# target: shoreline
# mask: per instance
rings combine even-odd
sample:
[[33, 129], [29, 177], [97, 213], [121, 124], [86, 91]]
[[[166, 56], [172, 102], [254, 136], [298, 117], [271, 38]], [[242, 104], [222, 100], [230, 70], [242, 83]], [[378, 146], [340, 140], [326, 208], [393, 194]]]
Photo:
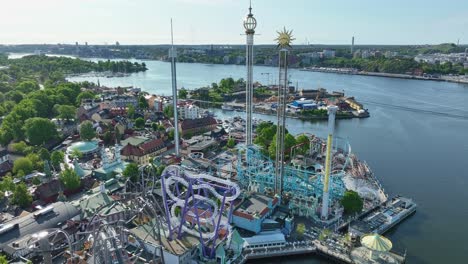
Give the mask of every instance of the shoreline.
[[[355, 75], [375, 77], [391, 78], [402, 79], [415, 80], [428, 81], [447, 82], [463, 84], [468, 84], [468, 76], [455, 76], [441, 75], [441, 78], [419, 76], [404, 74], [385, 73], [375, 72], [371, 72], [359, 71], [355, 69], [345, 68], [319, 67], [307, 67], [303, 68], [299, 67], [291, 67], [291, 69], [296, 69], [302, 71], [328, 73]], [[110, 60], [128, 60], [151, 61], [170, 62], [163, 60], [159, 59], [155, 59], [129, 58], [114, 58], [92, 57], [83, 57], [75, 56], [67, 54], [48, 54], [54, 56], [56, 55], [72, 57], [85, 60], [95, 59]], [[244, 64], [233, 64], [198, 62], [178, 62], [181, 63], [193, 64], [216, 65], [229, 65], [240, 66]], [[262, 65], [254, 64], [254, 66], [272, 67], [274, 68], [277, 66], [269, 65]], [[91, 73], [86, 73], [84, 74], [73, 74], [72, 78], [73, 77], [89, 74]], [[9, 53], [14, 54], [29, 55], [31, 54], [25, 53]], [[115, 77], [122, 77], [120, 76], [112, 76]]]
[[[303, 121], [327, 121], [328, 119], [328, 115], [324, 116], [303, 116], [293, 115], [286, 113], [286, 118], [297, 119]], [[336, 115], [336, 119], [352, 119], [356, 118], [359, 119], [366, 118], [370, 117], [370, 115], [367, 111], [367, 115], [357, 116], [353, 114], [343, 115]], [[255, 110], [254, 108], [253, 113], [271, 116], [277, 116], [276, 112], [272, 111], [263, 111]], [[210, 107], [207, 109], [217, 109], [222, 111], [223, 112], [241, 113], [245, 113], [245, 111], [225, 110], [215, 107]]]
[[301, 71], [328, 73], [340, 74], [355, 75], [375, 77], [391, 78], [404, 79], [415, 80], [428, 81], [449, 82], [463, 84], [468, 84], [468, 77], [452, 76], [443, 76], [439, 78], [433, 77], [428, 77], [412, 75], [404, 74], [385, 73], [375, 72], [369, 72], [353, 70], [345, 68], [334, 68], [314, 67], [312, 68], [308, 68], [298, 69]]

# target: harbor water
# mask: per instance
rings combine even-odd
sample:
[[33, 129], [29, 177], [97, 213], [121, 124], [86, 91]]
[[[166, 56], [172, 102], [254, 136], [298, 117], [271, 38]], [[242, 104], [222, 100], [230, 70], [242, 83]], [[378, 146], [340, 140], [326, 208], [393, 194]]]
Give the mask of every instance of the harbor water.
[[[468, 85], [442, 82], [412, 80], [312, 72], [308, 72], [292, 69], [290, 73], [290, 81], [301, 88], [310, 89], [322, 87], [332, 91], [344, 91], [347, 96], [353, 96], [368, 108], [371, 116], [363, 119], [337, 120], [336, 135], [348, 138], [354, 151], [360, 159], [366, 160], [389, 194], [399, 194], [413, 198], [418, 205], [417, 213], [385, 235], [394, 242], [394, 248], [403, 253], [406, 249], [408, 256], [407, 263], [466, 263], [468, 258], [468, 227], [466, 223], [468, 216], [468, 130]], [[171, 95], [170, 63], [156, 61], [145, 61], [149, 70], [143, 73], [138, 73], [125, 77], [112, 78], [89, 76], [70, 77], [71, 81], [99, 81], [101, 85], [112, 86], [136, 86], [150, 93]], [[232, 65], [212, 65], [179, 63], [177, 67], [178, 87], [193, 89], [205, 86], [226, 77], [241, 78], [245, 77], [245, 67]], [[322, 121], [311, 122], [289, 119], [287, 123], [287, 129], [293, 133], [307, 132], [324, 136], [326, 129], [326, 123]], [[254, 66], [254, 81], [273, 84], [278, 75], [277, 68]], [[260, 261], [263, 263], [329, 263], [327, 260], [311, 256], [300, 256]], [[245, 115], [239, 112], [224, 112], [217, 110], [216, 115]], [[254, 115], [258, 118], [275, 121], [275, 116]]]

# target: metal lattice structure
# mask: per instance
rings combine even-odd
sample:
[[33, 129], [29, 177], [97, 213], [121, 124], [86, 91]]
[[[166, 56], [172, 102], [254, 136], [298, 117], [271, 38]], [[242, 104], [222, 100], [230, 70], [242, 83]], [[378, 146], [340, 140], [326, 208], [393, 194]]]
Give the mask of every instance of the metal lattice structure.
[[[304, 160], [307, 160], [306, 165], [300, 166], [294, 166], [291, 164], [284, 165], [283, 170], [283, 197], [292, 202], [292, 207], [297, 207], [295, 212], [305, 211], [309, 212], [297, 213], [300, 215], [311, 215], [318, 207], [318, 200], [322, 199], [324, 187], [325, 177], [323, 173], [324, 166], [322, 158], [326, 151], [326, 145], [323, 140], [310, 134], [310, 139], [309, 152], [304, 155]], [[255, 146], [243, 147], [239, 150], [237, 162], [237, 179], [242, 188], [251, 192], [258, 192], [273, 196], [274, 193], [276, 173], [275, 166], [271, 159], [263, 155], [259, 147]], [[332, 151], [333, 157], [331, 173], [329, 179], [329, 199], [335, 201], [341, 198], [346, 190], [343, 180], [351, 157], [351, 148], [347, 140], [340, 138], [335, 138], [335, 143]]]
[[[273, 162], [267, 157], [262, 154], [258, 146], [253, 145], [240, 149], [237, 161], [237, 179], [242, 188], [251, 192], [274, 192], [275, 184], [275, 168]], [[244, 151], [247, 155], [241, 155]]]
[[246, 145], [252, 145], [253, 141], [252, 121], [253, 103], [253, 46], [255, 30], [257, 24], [256, 20], [251, 12], [252, 8], [249, 6], [249, 13], [244, 21], [244, 25], [246, 36], [246, 66], [247, 70], [246, 87]]
[[277, 113], [277, 124], [276, 141], [276, 145], [275, 178], [275, 194], [281, 195], [283, 191], [284, 164], [285, 160], [285, 148], [284, 143], [286, 130], [285, 125], [286, 115], [286, 108], [288, 92], [288, 81], [287, 74], [288, 60], [288, 56], [289, 50], [286, 48], [282, 48], [279, 52], [279, 83], [278, 90]]
[[186, 233], [198, 237], [200, 241], [203, 256], [207, 258], [214, 258], [216, 245], [225, 238], [220, 235], [220, 231], [224, 230], [227, 235], [230, 229], [229, 220], [231, 216], [233, 208], [233, 201], [239, 196], [241, 191], [238, 185], [228, 180], [225, 180], [205, 174], [197, 174], [187, 171], [176, 165], [171, 165], [164, 170], [161, 176], [161, 185], [166, 215], [166, 224], [168, 228], [168, 240], [181, 238]]
[[57, 228], [47, 229], [34, 234], [30, 237], [26, 243], [24, 250], [28, 251], [37, 255], [42, 255], [42, 263], [48, 264], [52, 264], [54, 255], [57, 253], [59, 254], [65, 250], [69, 250], [71, 255], [71, 259], [73, 259], [72, 244], [70, 237], [68, 233]]
[[[117, 264], [115, 263], [129, 264], [136, 263], [141, 260], [141, 256], [152, 256], [151, 260], [147, 258], [148, 263], [164, 263], [164, 255], [161, 248], [162, 243], [161, 234], [163, 234], [161, 220], [164, 219], [164, 210], [160, 207], [160, 203], [153, 193], [158, 183], [155, 168], [151, 165], [139, 167], [139, 176], [137, 182], [126, 181], [125, 187], [124, 191], [120, 194], [120, 199], [116, 200], [111, 205], [104, 205], [96, 210], [95, 214], [90, 218], [85, 226], [85, 231], [78, 233], [79, 241], [77, 242], [78, 248], [84, 248], [91, 256], [87, 263], [102, 264]], [[125, 209], [118, 221], [110, 222], [100, 214], [104, 208], [111, 208], [120, 205]], [[126, 227], [133, 226], [147, 225], [152, 232], [148, 232], [144, 237], [138, 236]], [[159, 242], [159, 246], [154, 247], [154, 252], [149, 252], [145, 244], [150, 235]], [[127, 249], [128, 245], [136, 248], [130, 255]]]

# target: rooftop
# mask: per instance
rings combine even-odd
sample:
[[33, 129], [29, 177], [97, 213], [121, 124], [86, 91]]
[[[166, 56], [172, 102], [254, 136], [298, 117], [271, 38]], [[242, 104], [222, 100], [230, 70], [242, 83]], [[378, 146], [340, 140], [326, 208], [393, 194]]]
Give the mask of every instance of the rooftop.
[[80, 141], [72, 144], [68, 149], [70, 151], [75, 150], [75, 149], [81, 152], [82, 153], [86, 153], [94, 151], [98, 148], [98, 142], [96, 141]]
[[[166, 229], [162, 230], [164, 234], [161, 234], [161, 240], [164, 250], [172, 254], [177, 255], [181, 255], [191, 250], [199, 245], [199, 239], [191, 235], [186, 234], [180, 239], [175, 239], [171, 240], [171, 241], [167, 239], [168, 233]], [[142, 239], [146, 239], [146, 242], [155, 245], [160, 245], [158, 238], [158, 231], [155, 224], [155, 220], [154, 220], [144, 225], [142, 225], [132, 229], [131, 230], [136, 236]]]
[[5, 223], [19, 226], [5, 233], [0, 236], [0, 249], [6, 252], [12, 252], [16, 251], [10, 243], [20, 238], [37, 232], [45, 229], [56, 228], [58, 223], [63, 223], [79, 214], [79, 210], [70, 203], [64, 202], [57, 202], [50, 205], [53, 206], [53, 211], [35, 218], [32, 212], [21, 217], [17, 217], [12, 220]]
[[250, 218], [255, 215], [262, 216], [266, 214], [270, 209], [269, 208], [269, 202], [270, 202], [274, 205], [276, 202], [276, 198], [272, 198], [265, 195], [259, 194], [255, 194], [250, 197], [243, 202], [235, 209], [234, 214], [240, 216], [249, 216], [246, 218]]
[[125, 145], [130, 144], [134, 146], [137, 146], [149, 140], [149, 138], [142, 136], [133, 136], [121, 141], [121, 145], [123, 146], [127, 146]]

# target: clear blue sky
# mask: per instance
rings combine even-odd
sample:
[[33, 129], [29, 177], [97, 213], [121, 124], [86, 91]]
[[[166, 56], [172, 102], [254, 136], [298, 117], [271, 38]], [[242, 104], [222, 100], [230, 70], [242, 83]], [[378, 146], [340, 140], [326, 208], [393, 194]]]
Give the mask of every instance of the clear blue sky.
[[[0, 44], [35, 43], [62, 43], [87, 42], [91, 44], [113, 43], [118, 40], [121, 44], [162, 44], [169, 43], [169, 23], [171, 16], [174, 20], [175, 34], [175, 42], [181, 44], [244, 44], [242, 21], [247, 12], [248, 0], [0, 0]], [[285, 26], [289, 29], [293, 29], [297, 44], [309, 43], [336, 44], [348, 44], [354, 34], [357, 44], [433, 44], [447, 42], [455, 43], [459, 37], [461, 43], [468, 43], [468, 0], [447, 0], [443, 1], [423, 0], [362, 0], [356, 1], [340, 0], [252, 0], [253, 12], [258, 21], [256, 43], [267, 44], [272, 43], [277, 30]]]

